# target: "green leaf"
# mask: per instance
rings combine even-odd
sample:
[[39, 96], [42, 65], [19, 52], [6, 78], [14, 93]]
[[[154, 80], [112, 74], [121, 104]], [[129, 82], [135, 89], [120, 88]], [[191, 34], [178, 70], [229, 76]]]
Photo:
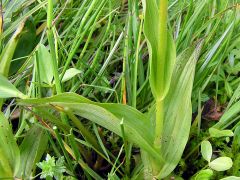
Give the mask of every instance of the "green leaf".
[[64, 157], [60, 157], [55, 163], [55, 158], [50, 156], [51, 155], [47, 154], [46, 159], [45, 161], [38, 163], [37, 164], [38, 167], [42, 169], [42, 172], [40, 177], [41, 179], [49, 177], [55, 177], [55, 179], [60, 180], [63, 175], [64, 172], [66, 172], [66, 167], [64, 165]]
[[208, 141], [202, 141], [201, 146], [201, 153], [203, 157], [206, 161], [210, 162], [212, 155], [212, 147], [210, 142]]
[[4, 15], [4, 18], [11, 18], [14, 14], [15, 11], [16, 13], [16, 9], [20, 9], [24, 4], [27, 0], [23, 0], [19, 1], [8, 1], [6, 5], [6, 10], [4, 11], [6, 11]]
[[134, 143], [145, 150], [152, 156], [159, 161], [162, 161], [162, 159], [158, 152], [153, 148], [154, 134], [152, 125], [145, 115], [133, 108], [129, 106], [120, 104], [116, 104], [96, 103], [89, 100], [81, 96], [74, 93], [65, 93], [48, 98], [38, 99], [28, 99], [19, 101], [21, 105], [35, 105], [36, 109], [38, 105], [52, 107], [54, 106], [62, 108], [62, 110], [66, 109], [67, 111], [71, 110], [73, 113], [90, 120], [112, 131], [120, 136], [122, 136], [120, 125], [123, 118], [124, 120], [124, 128], [126, 137], [129, 141]]
[[13, 97], [26, 98], [26, 96], [17, 89], [12, 83], [8, 81], [8, 79], [4, 77], [4, 76], [0, 74], [0, 98], [9, 98]]
[[[159, 174], [158, 178], [163, 178], [172, 172], [177, 165], [180, 160], [185, 147], [188, 140], [192, 118], [192, 108], [191, 101], [192, 89], [195, 71], [196, 62], [199, 56], [201, 49], [202, 42], [197, 47], [188, 49], [183, 52], [178, 56], [173, 75], [169, 91], [164, 101], [164, 106], [165, 110], [162, 142], [162, 152], [161, 156], [164, 158], [165, 162], [162, 167]], [[154, 120], [151, 121], [154, 122]]]
[[199, 172], [198, 173], [193, 179], [196, 180], [210, 180], [211, 176], [212, 178], [213, 172], [211, 169], [205, 169], [207, 170], [202, 170]]
[[239, 126], [235, 129], [234, 134], [234, 138], [233, 142], [236, 143], [237, 146], [240, 147], [240, 126]]
[[49, 175], [49, 177], [53, 177], [54, 175], [54, 174], [55, 158], [50, 156], [51, 155], [47, 154], [46, 159], [45, 161], [38, 163], [37, 164], [38, 167], [42, 169], [42, 173], [40, 177], [41, 179], [43, 178], [47, 178]]
[[240, 180], [240, 177], [233, 176], [229, 176], [221, 179], [219, 180]]
[[234, 136], [234, 133], [230, 130], [219, 130], [215, 128], [210, 128], [209, 130], [210, 136], [215, 138], [226, 137], [230, 137]]
[[22, 143], [20, 146], [21, 164], [20, 169], [19, 167], [18, 175], [16, 175], [20, 178], [29, 179], [31, 176], [33, 171], [35, 170], [36, 164], [41, 158], [46, 149], [48, 141], [48, 137], [45, 131], [41, 128], [35, 125], [29, 130]]
[[229, 82], [227, 81], [225, 81], [225, 86], [226, 92], [228, 97], [232, 97], [233, 91], [231, 86]]
[[[160, 14], [161, 12], [161, 16], [165, 16], [167, 12], [160, 11], [161, 8], [159, 4], [156, 3], [156, 0], [144, 0], [143, 2], [145, 19], [144, 17], [144, 32], [147, 39], [150, 63], [150, 74], [149, 78], [152, 91], [153, 94], [156, 99], [163, 99], [167, 94], [169, 89], [175, 62], [176, 60], [176, 51], [175, 44], [172, 37], [171, 33], [167, 32], [167, 27], [163, 27], [166, 22], [161, 22]], [[166, 1], [164, 0], [164, 6]], [[161, 34], [166, 33], [167, 34]]]
[[52, 84], [53, 76], [53, 71], [51, 61], [52, 61], [51, 56], [47, 48], [42, 44], [41, 43], [38, 47], [37, 56], [36, 56], [39, 63], [39, 69], [40, 79], [41, 81], [50, 85]]
[[[36, 46], [36, 28], [34, 23], [30, 18], [28, 19], [27, 19], [23, 30], [22, 31], [21, 36], [18, 42], [16, 49], [14, 53], [13, 59], [17, 59], [16, 61], [12, 61], [9, 73], [9, 75], [12, 75], [16, 73], [23, 66], [24, 62], [26, 62], [28, 56], [29, 56]], [[26, 58], [23, 58], [24, 57]]]
[[7, 120], [2, 112], [0, 112], [0, 158], [0, 177], [4, 179], [5, 178], [10, 178], [10, 179], [15, 176], [16, 172], [17, 172], [20, 165], [20, 154], [19, 149], [15, 140], [10, 126], [8, 120]]
[[64, 75], [62, 79], [62, 82], [65, 82], [71, 79], [78, 74], [82, 73], [83, 72], [75, 68], [71, 68], [67, 70]]
[[222, 129], [226, 128], [226, 127], [231, 125], [234, 121], [232, 121], [235, 117], [240, 111], [240, 101], [239, 101], [235, 103], [234, 103], [223, 115], [220, 119], [218, 123], [216, 123], [213, 127], [218, 129]]
[[233, 164], [232, 159], [228, 157], [220, 157], [216, 159], [209, 163], [209, 167], [213, 169], [213, 170], [220, 171], [225, 171], [231, 168]]
[[6, 46], [3, 50], [0, 56], [0, 75], [2, 75], [6, 77], [8, 76], [11, 63], [12, 59], [13, 56], [19, 40], [20, 33], [22, 32], [24, 26], [24, 22], [23, 24], [22, 22], [15, 32], [9, 41]]

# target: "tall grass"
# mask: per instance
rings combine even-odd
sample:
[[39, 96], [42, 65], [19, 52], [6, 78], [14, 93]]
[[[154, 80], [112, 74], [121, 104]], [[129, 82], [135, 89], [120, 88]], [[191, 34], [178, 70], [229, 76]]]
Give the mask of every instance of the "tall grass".
[[[228, 176], [239, 176], [237, 168], [238, 159], [234, 160], [232, 166], [224, 167], [227, 171], [219, 172], [218, 161], [207, 157], [220, 156], [220, 160], [224, 159], [230, 164], [231, 159], [226, 157], [237, 157], [239, 122], [239, 64], [238, 1], [233, 0], [221, 1], [200, 1], [148, 0], [138, 1], [134, 0], [126, 1], [111, 0], [105, 1], [97, 0], [55, 1], [3, 1], [1, 13], [4, 12], [0, 37], [1, 42], [0, 77], [0, 106], [2, 110], [0, 116], [1, 128], [0, 178], [18, 178], [27, 179], [35, 177], [50, 179], [54, 178], [99, 179], [159, 179], [177, 177], [197, 179], [206, 176], [218, 179]], [[223, 114], [217, 121], [206, 121], [205, 109], [213, 98], [213, 115]], [[220, 147], [221, 153], [210, 153], [209, 146], [216, 149]], [[53, 171], [47, 171], [44, 166], [52, 166]], [[227, 135], [229, 144], [224, 142]], [[200, 147], [203, 157], [199, 156]], [[204, 158], [209, 162], [204, 165]], [[217, 111], [221, 107], [226, 110]], [[206, 113], [212, 113], [211, 109]]]

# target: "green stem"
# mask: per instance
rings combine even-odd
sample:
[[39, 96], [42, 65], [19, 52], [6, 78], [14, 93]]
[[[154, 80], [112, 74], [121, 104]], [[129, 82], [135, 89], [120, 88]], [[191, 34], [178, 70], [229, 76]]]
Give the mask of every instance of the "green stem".
[[[124, 104], [128, 103], [127, 102], [126, 87], [126, 69], [127, 53], [127, 48], [128, 36], [128, 32], [126, 29], [126, 33], [124, 42], [123, 57], [123, 61], [122, 68], [123, 68], [122, 72], [122, 76], [121, 91], [121, 102]], [[127, 29], [127, 25], [125, 28]]]
[[133, 72], [134, 70], [133, 81], [133, 93], [132, 106], [136, 108], [137, 102], [137, 85], [138, 75], [139, 57], [140, 51], [141, 35], [142, 31], [143, 19], [141, 19], [138, 35], [137, 40], [137, 42], [135, 54], [135, 60], [134, 67]]
[[156, 116], [155, 133], [155, 138], [154, 143], [155, 149], [156, 147], [159, 151], [161, 148], [161, 141], [163, 129], [164, 113], [164, 107], [163, 100], [157, 100], [156, 103]]
[[61, 85], [58, 72], [58, 65], [57, 61], [55, 48], [54, 41], [53, 31], [52, 27], [53, 15], [53, 2], [52, 0], [48, 0], [48, 4], [47, 19], [47, 29], [48, 27], [47, 35], [50, 48], [51, 55], [52, 57], [52, 62], [51, 60], [54, 76], [55, 82], [57, 94], [60, 94], [62, 91]]
[[47, 25], [48, 29], [51, 29], [52, 25], [53, 17], [53, 0], [48, 0], [48, 4], [47, 15]]
[[[159, 55], [158, 59], [159, 58], [157, 66], [160, 67], [164, 67], [165, 65], [164, 63], [166, 58], [167, 40], [167, 18], [168, 10], [167, 12], [168, 6], [168, 0], [161, 0], [161, 3], [159, 7], [159, 41], [159, 49], [158, 47]], [[161, 78], [161, 82], [165, 81], [163, 76], [159, 78]], [[163, 93], [158, 92], [161, 94]]]
[[[52, 57], [51, 65], [53, 69], [53, 73], [54, 77], [56, 90], [57, 94], [61, 94], [62, 92], [61, 82], [59, 76], [58, 69], [57, 52], [55, 47], [55, 43], [58, 43], [54, 41], [54, 34], [52, 25], [53, 19], [53, 0], [48, 0], [47, 20], [47, 36], [50, 48], [51, 57]], [[67, 118], [65, 114], [61, 113], [61, 120], [66, 124], [68, 124], [68, 122]]]
[[[168, 0], [161, 0], [159, 6], [159, 45], [158, 47], [159, 55], [157, 63], [158, 68], [159, 67], [164, 67], [165, 65], [166, 54], [167, 44], [167, 26], [168, 6]], [[163, 98], [164, 100], [163, 93], [165, 92], [158, 92], [159, 96], [155, 97], [156, 103], [156, 117], [155, 136], [154, 145], [159, 151], [161, 148], [161, 142], [163, 127], [164, 115], [164, 111]], [[158, 77], [161, 78], [160, 82], [164, 83], [164, 77]], [[162, 89], [161, 89], [162, 91], [164, 90]]]
[[[165, 62], [167, 50], [167, 25], [168, 7], [168, 0], [162, 0], [160, 1], [159, 10], [159, 47], [158, 45], [159, 56], [157, 62], [157, 66], [161, 68], [163, 70], [164, 65], [165, 67]], [[165, 89], [161, 89], [162, 92], [158, 92], [160, 95], [161, 100], [163, 98], [164, 90]], [[164, 83], [164, 76], [161, 76], [159, 81], [160, 83]], [[160, 87], [164, 87], [163, 85]]]
[[[160, 38], [161, 42], [160, 40], [160, 47], [166, 47], [161, 49], [166, 49], [167, 41], [167, 35], [166, 37], [167, 31], [167, 25], [168, 9], [168, 0], [161, 0], [161, 3], [159, 7], [159, 19], [160, 23], [159, 21], [160, 29], [159, 27]], [[165, 54], [167, 53], [162, 53]]]

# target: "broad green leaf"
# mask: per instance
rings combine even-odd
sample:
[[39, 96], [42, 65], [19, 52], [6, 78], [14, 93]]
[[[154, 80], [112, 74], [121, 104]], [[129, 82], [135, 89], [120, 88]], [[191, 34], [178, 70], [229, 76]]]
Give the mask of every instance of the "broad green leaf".
[[233, 164], [232, 159], [228, 157], [220, 157], [216, 159], [209, 163], [209, 167], [213, 169], [213, 170], [220, 171], [225, 171], [231, 168]]
[[75, 114], [90, 120], [112, 131], [120, 136], [122, 136], [120, 125], [123, 118], [124, 120], [124, 126], [126, 138], [131, 142], [136, 144], [147, 152], [155, 158], [160, 162], [162, 159], [158, 152], [153, 148], [154, 132], [151, 130], [153, 129], [151, 124], [144, 114], [129, 106], [120, 104], [116, 104], [96, 103], [89, 100], [79, 95], [72, 93], [62, 93], [64, 94], [57, 95], [53, 97], [40, 99], [32, 99], [20, 100], [19, 104], [24, 105], [34, 105], [36, 109], [38, 104], [42, 107], [46, 106], [51, 107], [56, 106], [56, 108], [70, 110]]
[[240, 180], [240, 177], [233, 176], [229, 176], [221, 179], [219, 180]]
[[210, 169], [205, 169], [207, 170], [202, 170], [192, 179], [197, 180], [210, 180], [213, 174], [213, 171]]
[[234, 136], [234, 133], [230, 130], [219, 130], [215, 128], [210, 128], [209, 131], [211, 137], [219, 138], [220, 137], [230, 137]]
[[48, 137], [45, 131], [37, 126], [33, 126], [28, 132], [20, 146], [20, 155], [21, 165], [18, 172], [17, 177], [20, 178], [29, 179], [36, 166], [36, 163], [39, 162], [42, 156], [46, 149], [48, 140]]
[[206, 161], [210, 162], [212, 155], [212, 147], [210, 142], [208, 141], [202, 141], [201, 146], [201, 153], [203, 157]]
[[[7, 178], [5, 179], [10, 178], [14, 176], [13, 170], [10, 164], [9, 163], [8, 157], [5, 156], [3, 148], [0, 148], [0, 152], [1, 154], [0, 159], [1, 157], [0, 162], [0, 173], [1, 177], [5, 178]], [[5, 146], [4, 148], [6, 148]]]
[[36, 59], [39, 63], [39, 71], [41, 71], [37, 73], [39, 73], [41, 82], [42, 82], [46, 83], [50, 85], [52, 84], [53, 76], [53, 71], [51, 63], [51, 56], [47, 48], [42, 44], [40, 44], [36, 53], [37, 53], [36, 57], [37, 57]]
[[82, 73], [83, 72], [75, 68], [71, 68], [67, 70], [64, 75], [62, 79], [62, 82], [65, 82], [71, 79], [78, 74]]
[[11, 63], [12, 59], [13, 56], [19, 40], [20, 33], [22, 32], [24, 26], [24, 22], [23, 24], [22, 22], [15, 32], [9, 41], [6, 46], [3, 50], [0, 56], [0, 74], [6, 77], [8, 76]]
[[8, 120], [7, 120], [2, 112], [0, 112], [0, 158], [0, 177], [3, 178], [11, 178], [15, 176], [18, 169], [20, 165], [20, 154], [19, 149], [15, 140], [10, 126]]
[[201, 42], [195, 49], [191, 48], [186, 50], [178, 56], [173, 75], [171, 83], [169, 92], [164, 101], [164, 108], [165, 108], [163, 133], [162, 142], [162, 152], [161, 156], [164, 158], [165, 162], [161, 169], [158, 177], [163, 178], [172, 172], [177, 165], [180, 160], [185, 147], [188, 140], [192, 118], [192, 110], [191, 99], [192, 89], [195, 71], [195, 66], [201, 50]]
[[[155, 1], [157, 0], [143, 0], [144, 12], [144, 32], [147, 39], [150, 63], [150, 74], [149, 78], [152, 91], [153, 94], [156, 99], [164, 99], [168, 92], [170, 85], [172, 74], [174, 69], [174, 65], [176, 60], [176, 51], [175, 44], [173, 40], [172, 35], [168, 32], [167, 27], [161, 27], [166, 26], [167, 22], [161, 22], [162, 20], [161, 15], [162, 17], [166, 16], [167, 10], [167, 6], [165, 12], [159, 10], [161, 9], [160, 4]], [[166, 1], [164, 0], [164, 5]]]
[[9, 80], [0, 74], [0, 98], [9, 98], [13, 97], [26, 98], [26, 96], [17, 89], [12, 83], [8, 81]]

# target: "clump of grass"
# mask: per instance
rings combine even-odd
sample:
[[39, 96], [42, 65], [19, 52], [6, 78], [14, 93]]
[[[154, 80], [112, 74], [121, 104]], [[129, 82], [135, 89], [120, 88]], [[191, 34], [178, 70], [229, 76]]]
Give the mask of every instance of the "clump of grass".
[[[0, 117], [3, 127], [0, 133], [2, 155], [5, 166], [0, 169], [0, 177], [29, 179], [33, 176], [49, 179], [55, 178], [100, 179], [159, 179], [171, 177], [177, 177], [197, 179], [203, 177], [220, 179], [227, 176], [238, 176], [238, 159], [233, 159], [239, 147], [238, 138], [239, 125], [238, 48], [239, 37], [238, 28], [238, 5], [236, 1], [179, 1], [167, 0], [119, 1], [115, 0], [103, 1], [98, 0], [54, 1], [17, 1], [4, 1], [0, 13], [4, 12], [0, 37], [1, 42], [0, 77], [0, 94], [2, 111]], [[206, 121], [205, 111], [213, 117], [224, 114], [218, 118], [219, 122]], [[214, 110], [207, 108], [208, 98], [212, 99]], [[29, 44], [28, 51], [19, 52], [25, 44]], [[229, 165], [219, 169], [221, 162]], [[198, 153], [201, 147], [203, 157]], [[26, 39], [31, 36], [34, 40]]]

